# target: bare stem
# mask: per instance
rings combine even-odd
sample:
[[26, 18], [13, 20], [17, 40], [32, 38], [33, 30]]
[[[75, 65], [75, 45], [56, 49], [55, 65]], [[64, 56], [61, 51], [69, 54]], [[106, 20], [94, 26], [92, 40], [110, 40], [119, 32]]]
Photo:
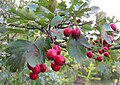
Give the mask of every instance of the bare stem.
[[112, 50], [120, 49], [120, 45], [116, 46], [113, 46], [109, 48]]

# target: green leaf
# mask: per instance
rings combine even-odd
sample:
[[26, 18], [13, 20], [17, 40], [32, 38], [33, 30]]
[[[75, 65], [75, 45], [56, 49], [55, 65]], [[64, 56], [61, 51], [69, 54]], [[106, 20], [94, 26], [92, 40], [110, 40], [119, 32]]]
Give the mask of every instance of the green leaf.
[[38, 39], [35, 43], [36, 48], [37, 47], [39, 52], [39, 56], [42, 61], [40, 62], [44, 63], [46, 58], [47, 58], [46, 55], [47, 50], [51, 48], [50, 44], [50, 40], [47, 38], [42, 38]]
[[13, 17], [13, 21], [12, 18], [8, 19], [8, 23], [9, 22], [15, 21], [14, 22], [18, 20], [16, 19], [20, 19], [17, 21], [26, 20], [35, 20], [37, 18], [33, 10], [26, 7], [21, 9], [20, 8], [16, 10], [14, 9], [12, 9], [9, 11], [19, 16], [19, 18], [17, 17]]
[[54, 16], [54, 15], [51, 11], [46, 8], [42, 6], [40, 6], [40, 11], [42, 15], [48, 18], [52, 19]]
[[28, 50], [26, 52], [25, 50], [24, 56], [26, 57], [26, 61], [32, 66], [34, 67], [35, 65], [41, 63], [41, 62], [43, 59], [43, 58], [38, 49], [36, 46], [37, 45], [32, 44], [34, 45], [29, 46]]
[[107, 51], [110, 53], [110, 58], [114, 61], [120, 61], [120, 57], [118, 56], [120, 56], [120, 52], [117, 50], [111, 50]]
[[87, 40], [84, 36], [80, 36], [80, 38], [78, 39], [80, 43], [84, 46], [88, 48], [91, 48], [92, 47], [90, 43], [89, 45], [89, 42]]
[[7, 65], [8, 65], [10, 69], [9, 70], [10, 72], [14, 72], [18, 71], [19, 72], [20, 70], [21, 72], [24, 67], [25, 62], [26, 60], [25, 56], [21, 55], [13, 55], [7, 59]]
[[23, 7], [21, 11], [24, 16], [30, 19], [35, 20], [36, 18], [36, 16], [33, 10], [26, 7], [24, 9]]
[[101, 74], [102, 75], [105, 71], [105, 65], [101, 62], [99, 63], [99, 67]]
[[8, 73], [6, 72], [0, 72], [0, 82], [4, 81], [7, 77], [8, 79]]
[[21, 71], [21, 69], [23, 69], [26, 58], [24, 55], [24, 54], [28, 49], [31, 45], [31, 42], [24, 40], [16, 40], [16, 41], [9, 43], [7, 48], [4, 50], [8, 53], [13, 55], [12, 56], [8, 58], [7, 62], [9, 66], [10, 64], [10, 71], [14, 72], [17, 71]]
[[7, 21], [9, 23], [21, 21], [26, 20], [26, 18], [23, 18], [19, 17], [21, 18], [17, 18], [13, 17], [15, 18], [8, 18]]
[[116, 71], [120, 76], [120, 62], [115, 62], [116, 67]]
[[37, 79], [35, 85], [42, 85], [42, 81], [39, 79]]
[[111, 45], [111, 41], [105, 29], [104, 28], [100, 28], [100, 32], [102, 36], [102, 38], [106, 40], [107, 43]]
[[92, 10], [89, 8], [85, 8], [79, 11], [83, 12], [82, 13]]
[[44, 37], [40, 38], [35, 42], [35, 46], [36, 45], [38, 49], [42, 51], [43, 50], [49, 50], [47, 49], [51, 48], [50, 42], [49, 38], [42, 38]]
[[57, 25], [61, 23], [63, 19], [63, 18], [59, 16], [56, 16], [52, 19], [51, 24], [52, 27]]
[[21, 33], [25, 34], [27, 31], [26, 30], [16, 29], [11, 28], [7, 28], [7, 32], [8, 31], [11, 33]]
[[113, 31], [110, 25], [111, 24], [106, 23], [102, 26], [104, 27], [106, 31]]
[[51, 33], [53, 37], [59, 39], [59, 40], [63, 40], [63, 29], [53, 29]]
[[96, 28], [92, 28], [90, 24], [86, 24], [82, 26], [82, 29], [87, 31], [96, 30]]
[[17, 55], [21, 55], [26, 51], [27, 51], [28, 48], [31, 44], [32, 43], [26, 40], [16, 40], [16, 41], [9, 43], [7, 49], [5, 51], [8, 53]]
[[105, 39], [107, 43], [111, 45], [112, 44], [110, 39], [107, 33], [106, 32], [104, 39]]
[[6, 26], [1, 24], [0, 25], [0, 35], [4, 33], [6, 33]]
[[17, 12], [15, 8], [9, 8], [11, 9], [7, 11], [15, 14], [17, 14]]
[[85, 52], [86, 54], [86, 49], [80, 42], [80, 40], [77, 40], [71, 36], [68, 41], [67, 44], [67, 49], [70, 56], [75, 58], [78, 63], [80, 63], [81, 58], [85, 58], [86, 57]]

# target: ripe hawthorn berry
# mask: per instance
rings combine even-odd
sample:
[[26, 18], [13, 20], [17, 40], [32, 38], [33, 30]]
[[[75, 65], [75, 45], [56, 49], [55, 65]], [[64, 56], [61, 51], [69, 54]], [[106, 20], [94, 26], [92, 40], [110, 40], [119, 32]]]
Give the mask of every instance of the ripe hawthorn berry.
[[109, 57], [109, 53], [108, 52], [104, 52], [104, 56]]
[[65, 36], [69, 37], [72, 33], [72, 29], [70, 27], [66, 27], [68, 28], [65, 28], [63, 32]]
[[36, 64], [36, 65], [32, 70], [33, 73], [38, 74], [41, 72], [41, 68], [40, 68], [39, 64]]
[[54, 49], [49, 49], [48, 51], [47, 49], [46, 55], [49, 60], [53, 60], [58, 54], [58, 52]]
[[41, 72], [45, 72], [46, 70], [46, 64], [40, 64]]
[[100, 43], [104, 45], [102, 46], [106, 46], [108, 44], [105, 39], [104, 41], [101, 36], [100, 38]]
[[60, 55], [57, 55], [55, 61], [54, 59], [55, 64], [61, 66], [65, 63], [65, 59], [64, 56]]
[[36, 74], [32, 72], [31, 71], [29, 75], [30, 79], [35, 80], [38, 78], [38, 74]]
[[102, 56], [98, 56], [97, 59], [97, 61], [101, 62], [103, 60]]
[[54, 61], [51, 63], [51, 69], [52, 67], [53, 71], [59, 71], [61, 67], [61, 66], [56, 65]]
[[98, 40], [94, 40], [95, 43], [98, 43]]
[[81, 19], [78, 19], [76, 20], [78, 24], [79, 23], [81, 22]]
[[90, 43], [93, 45], [95, 45], [95, 43], [93, 42]]
[[103, 49], [100, 49], [99, 52], [101, 54], [104, 52]]
[[103, 48], [103, 52], [104, 52], [108, 51], [108, 47], [104, 46]]
[[41, 69], [41, 72], [45, 72], [46, 70], [46, 64], [41, 64], [39, 65]]
[[30, 63], [27, 63], [27, 66], [29, 70], [32, 70], [34, 68], [28, 64]]
[[111, 41], [112, 44], [114, 40], [112, 36], [113, 35], [108, 35], [108, 36]]
[[[103, 46], [111, 47], [113, 45], [108, 44], [106, 40], [103, 40], [102, 37], [100, 37], [100, 43], [104, 45]], [[112, 44], [114, 40], [112, 36], [110, 35], [108, 35], [108, 36], [110, 40]], [[103, 41], [102, 43], [102, 39]]]
[[[110, 40], [112, 44], [114, 40], [112, 36], [110, 35], [108, 35], [108, 36]], [[111, 47], [113, 45], [111, 45], [106, 42], [107, 44], [106, 45], [107, 47]]]
[[92, 58], [93, 56], [93, 52], [92, 51], [88, 51], [87, 53], [86, 51], [86, 54], [88, 58]]
[[81, 32], [79, 28], [74, 28], [72, 32], [73, 37], [78, 38], [79, 38], [79, 37], [81, 34]]
[[113, 23], [110, 24], [110, 25], [113, 30], [116, 31], [117, 29], [116, 25]]
[[52, 45], [54, 46], [52, 48], [56, 50], [59, 55], [61, 52], [60, 46], [56, 45]]

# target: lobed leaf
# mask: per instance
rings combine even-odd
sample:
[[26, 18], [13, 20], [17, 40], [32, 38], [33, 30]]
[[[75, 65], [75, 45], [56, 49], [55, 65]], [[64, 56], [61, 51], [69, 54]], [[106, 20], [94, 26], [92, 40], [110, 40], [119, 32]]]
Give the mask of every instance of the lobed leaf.
[[59, 39], [59, 40], [63, 40], [63, 29], [53, 29], [51, 34], [52, 34], [53, 37]]
[[60, 16], [56, 16], [52, 19], [51, 24], [52, 27], [57, 25], [61, 23], [63, 20], [64, 19]]
[[85, 47], [80, 43], [80, 40], [77, 40], [71, 36], [68, 41], [67, 44], [67, 49], [70, 56], [75, 58], [78, 63], [80, 63], [81, 58], [85, 58], [86, 57], [86, 53], [85, 55], [86, 51]]
[[78, 39], [81, 44], [87, 48], [91, 48], [92, 46], [87, 40], [84, 36], [80, 36], [80, 38]]

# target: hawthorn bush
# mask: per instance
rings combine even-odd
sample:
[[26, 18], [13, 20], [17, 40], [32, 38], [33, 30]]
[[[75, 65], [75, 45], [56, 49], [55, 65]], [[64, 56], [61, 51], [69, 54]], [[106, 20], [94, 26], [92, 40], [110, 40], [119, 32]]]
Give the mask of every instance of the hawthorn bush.
[[[112, 83], [117, 81], [118, 85], [120, 74], [120, 44], [119, 46], [120, 40], [119, 36], [120, 31], [115, 24], [119, 22], [114, 16], [111, 18], [106, 16], [106, 12], [98, 12], [99, 7], [95, 6], [89, 7], [90, 0], [70, 0], [70, 7], [67, 7], [66, 3], [62, 0], [59, 4], [56, 0], [39, 0], [37, 1], [32, 1], [28, 3], [24, 3], [17, 6], [12, 2], [7, 4], [3, 8], [9, 6], [9, 9], [5, 9], [1, 10], [1, 18], [3, 19], [0, 24], [0, 76], [0, 80], [1, 84], [8, 85], [63, 85], [96, 84], [102, 83], [108, 85]], [[96, 20], [87, 21], [88, 17], [95, 15]], [[1, 1], [2, 4], [5, 1]]]

